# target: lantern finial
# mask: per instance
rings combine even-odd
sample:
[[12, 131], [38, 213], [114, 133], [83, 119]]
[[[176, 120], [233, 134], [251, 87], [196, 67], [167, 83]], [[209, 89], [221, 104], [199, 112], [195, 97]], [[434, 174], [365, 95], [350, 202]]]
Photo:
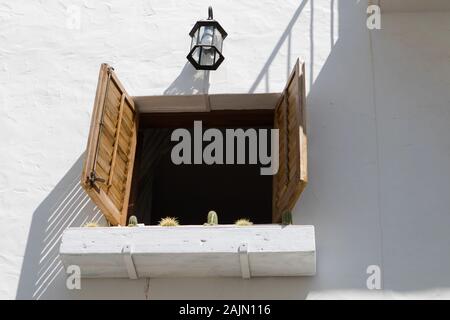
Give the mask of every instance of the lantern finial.
[[208, 20], [213, 20], [213, 11], [212, 6], [209, 6], [208, 9]]

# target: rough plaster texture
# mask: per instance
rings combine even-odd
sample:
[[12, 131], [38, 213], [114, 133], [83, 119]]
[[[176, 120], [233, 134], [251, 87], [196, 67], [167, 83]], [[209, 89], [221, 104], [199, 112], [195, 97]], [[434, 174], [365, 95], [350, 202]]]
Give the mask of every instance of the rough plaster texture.
[[[0, 235], [0, 298], [137, 298], [299, 298], [401, 297], [450, 298], [450, 197], [450, 108], [450, 12], [389, 13], [382, 16], [382, 30], [369, 32], [365, 26], [366, 1], [349, 0], [257, 1], [210, 1], [185, 1], [161, 0], [124, 2], [120, 1], [10, 1], [0, 0]], [[108, 62], [114, 66], [121, 80], [132, 95], [212, 93], [268, 92], [281, 90], [297, 56], [306, 61], [308, 81], [309, 171], [310, 182], [295, 210], [294, 223], [315, 225], [317, 244], [317, 276], [308, 278], [284, 279], [208, 279], [88, 280], [82, 282], [82, 290], [68, 291], [65, 286], [65, 275], [57, 253], [61, 234], [64, 229], [101, 216], [78, 185], [100, 62]], [[184, 60], [190, 43], [187, 34], [195, 20], [206, 17], [206, 7], [212, 3], [216, 15], [229, 34], [224, 44], [225, 63], [214, 73], [195, 72]], [[382, 267], [384, 291], [369, 291], [366, 287], [366, 267], [374, 264]], [[80, 28], [74, 28], [69, 16], [80, 11]]]

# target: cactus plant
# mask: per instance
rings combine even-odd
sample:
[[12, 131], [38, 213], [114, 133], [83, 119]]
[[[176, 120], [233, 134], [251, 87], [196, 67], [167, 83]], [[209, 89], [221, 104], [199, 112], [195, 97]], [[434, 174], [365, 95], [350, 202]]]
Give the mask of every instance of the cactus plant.
[[168, 226], [166, 227], [178, 226], [179, 224], [178, 219], [174, 217], [166, 217], [162, 219], [161, 219], [159, 223], [159, 226]]
[[209, 211], [207, 218], [207, 223], [204, 224], [207, 225], [217, 225], [218, 223], [218, 216], [216, 212], [214, 211]]
[[240, 226], [250, 226], [254, 224], [248, 219], [244, 218], [242, 218], [238, 219], [235, 223], [235, 225]]
[[293, 224], [292, 215], [293, 214], [289, 211], [287, 211], [283, 213], [282, 218], [282, 225], [288, 225]]
[[98, 223], [94, 221], [91, 221], [86, 223], [82, 226], [85, 227], [99, 227], [99, 224]]
[[129, 227], [136, 227], [138, 223], [137, 217], [133, 215], [129, 217], [128, 224]]

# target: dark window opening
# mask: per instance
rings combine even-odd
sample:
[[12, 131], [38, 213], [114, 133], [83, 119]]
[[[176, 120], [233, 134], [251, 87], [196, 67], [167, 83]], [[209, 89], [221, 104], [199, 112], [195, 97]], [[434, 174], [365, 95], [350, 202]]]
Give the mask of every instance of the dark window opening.
[[[241, 111], [229, 111], [181, 114], [144, 114], [140, 119], [137, 150], [134, 170], [129, 214], [137, 215], [139, 222], [148, 225], [156, 225], [161, 218], [168, 216], [177, 217], [182, 225], [200, 225], [205, 223], [208, 211], [213, 210], [218, 213], [220, 224], [231, 224], [240, 218], [247, 218], [256, 224], [272, 223], [272, 184], [273, 176], [260, 174], [261, 164], [240, 164], [226, 165], [188, 164], [174, 165], [171, 159], [171, 151], [176, 142], [170, 142], [171, 132], [176, 128], [183, 127], [190, 130], [193, 138], [192, 128], [194, 120], [203, 120], [203, 131], [210, 127], [218, 128], [224, 133], [226, 128], [234, 129], [241, 128], [245, 130], [249, 128], [260, 129], [273, 129], [273, 110], [251, 110], [251, 112]], [[248, 161], [248, 140], [245, 147]], [[224, 149], [224, 161], [227, 154]], [[270, 139], [268, 145], [270, 156]], [[204, 142], [204, 147], [210, 142]], [[225, 134], [223, 135], [225, 148]]]

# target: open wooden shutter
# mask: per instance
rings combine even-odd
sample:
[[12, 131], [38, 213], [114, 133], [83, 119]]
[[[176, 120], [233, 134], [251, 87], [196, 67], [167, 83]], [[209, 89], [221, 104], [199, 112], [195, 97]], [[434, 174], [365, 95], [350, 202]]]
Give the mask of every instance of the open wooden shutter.
[[103, 63], [101, 66], [92, 116], [90, 130], [81, 181], [83, 187], [111, 224], [116, 225], [125, 225], [126, 221], [136, 147], [136, 139], [137, 130], [135, 105], [132, 98], [128, 95], [110, 66]]
[[284, 212], [292, 210], [305, 187], [307, 182], [307, 143], [305, 109], [305, 79], [304, 64], [298, 60], [289, 78], [286, 86], [275, 108], [274, 117], [274, 125], [275, 129], [279, 129], [279, 169], [273, 180], [273, 215], [272, 219], [274, 223], [279, 223]]

